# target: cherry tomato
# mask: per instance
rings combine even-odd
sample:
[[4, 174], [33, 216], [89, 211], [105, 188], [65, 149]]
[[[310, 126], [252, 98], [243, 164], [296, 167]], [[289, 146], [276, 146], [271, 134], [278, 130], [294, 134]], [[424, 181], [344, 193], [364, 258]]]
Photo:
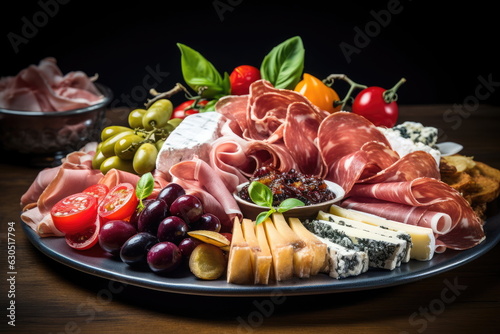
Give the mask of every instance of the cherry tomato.
[[98, 212], [99, 216], [107, 220], [124, 219], [128, 219], [134, 212], [138, 204], [138, 199], [135, 193], [135, 189], [133, 185], [129, 183], [121, 183], [111, 189], [98, 206]]
[[96, 198], [98, 204], [100, 203], [102, 199], [106, 196], [109, 191], [109, 187], [107, 185], [103, 184], [97, 184], [90, 186], [83, 191], [85, 193], [92, 195]]
[[175, 108], [174, 108], [171, 119], [177, 118], [179, 119], [183, 119], [187, 116], [189, 115], [198, 113], [200, 111], [201, 107], [205, 106], [208, 102], [208, 100], [198, 100], [195, 107], [195, 100], [188, 100], [182, 103]]
[[296, 86], [294, 90], [300, 93], [306, 97], [310, 102], [319, 108], [326, 111], [332, 113], [341, 109], [341, 106], [334, 106], [334, 101], [340, 101], [339, 96], [335, 90], [328, 86], [319, 79], [307, 73], [303, 73], [303, 79]]
[[68, 196], [56, 203], [52, 208], [50, 212], [55, 228], [66, 234], [71, 234], [79, 232], [90, 226], [95, 222], [97, 215], [97, 201], [94, 196], [86, 193], [77, 193]]
[[231, 89], [231, 94], [236, 95], [244, 95], [249, 94], [249, 88], [251, 84], [261, 78], [260, 70], [254, 66], [246, 65], [242, 65], [235, 68], [229, 76]]
[[374, 86], [362, 90], [356, 97], [352, 105], [352, 111], [357, 114], [361, 115], [371, 121], [374, 125], [391, 128], [396, 124], [398, 117], [398, 106], [395, 101], [388, 103], [384, 100], [384, 93], [386, 89]]
[[66, 243], [71, 247], [78, 250], [84, 250], [89, 249], [98, 243], [98, 237], [100, 230], [100, 224], [98, 216], [92, 225], [79, 232], [72, 234], [66, 234], [65, 237]]

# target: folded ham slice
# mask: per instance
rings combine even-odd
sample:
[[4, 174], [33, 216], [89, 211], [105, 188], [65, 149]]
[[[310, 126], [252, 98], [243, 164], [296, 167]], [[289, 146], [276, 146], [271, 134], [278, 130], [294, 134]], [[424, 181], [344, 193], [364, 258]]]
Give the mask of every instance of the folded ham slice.
[[65, 76], [58, 67], [55, 58], [48, 57], [40, 61], [39, 65], [32, 65], [20, 71], [16, 76], [4, 77], [0, 79], [0, 107], [12, 110], [49, 112], [56, 111], [64, 111], [86, 107], [90, 106], [102, 101], [103, 97], [89, 77], [84, 73], [80, 71], [69, 72]]

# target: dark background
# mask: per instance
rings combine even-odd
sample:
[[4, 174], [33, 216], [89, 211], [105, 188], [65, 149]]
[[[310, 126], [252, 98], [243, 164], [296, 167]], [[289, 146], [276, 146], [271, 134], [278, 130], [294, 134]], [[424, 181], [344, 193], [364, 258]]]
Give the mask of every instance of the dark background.
[[[263, 57], [276, 45], [293, 36], [301, 36], [306, 50], [305, 71], [322, 79], [332, 73], [344, 73], [357, 82], [390, 88], [403, 76], [408, 80], [399, 90], [399, 103], [404, 104], [462, 104], [476, 102], [499, 105], [500, 76], [498, 62], [498, 11], [485, 1], [443, 3], [426, 1], [372, 1], [368, 5], [351, 2], [287, 1], [213, 0], [201, 2], [185, 1], [181, 3], [144, 1], [122, 2], [42, 0], [21, 2], [1, 12], [1, 76], [14, 75], [22, 69], [48, 56], [55, 57], [63, 73], [79, 69], [90, 75], [98, 73], [100, 82], [112, 88], [115, 96], [114, 105], [134, 107], [144, 102], [141, 95], [154, 84], [159, 91], [169, 90], [177, 82], [183, 82], [180, 70], [180, 53], [175, 43], [183, 43], [202, 53], [221, 72], [229, 72], [238, 65], [247, 64], [259, 67]], [[26, 34], [26, 22], [38, 25], [26, 42], [18, 45], [16, 53], [9, 36]], [[479, 76], [499, 84], [490, 87], [492, 93], [478, 98]], [[161, 71], [164, 76], [160, 81], [144, 81], [148, 74], [148, 68]], [[341, 42], [359, 50], [347, 59], [340, 47]], [[369, 39], [360, 44], [359, 31], [369, 32]], [[385, 19], [383, 24], [376, 21], [377, 14]], [[344, 87], [340, 82], [337, 89], [342, 96]], [[392, 13], [388, 12], [388, 6], [396, 6]], [[480, 93], [488, 92], [482, 87]]]

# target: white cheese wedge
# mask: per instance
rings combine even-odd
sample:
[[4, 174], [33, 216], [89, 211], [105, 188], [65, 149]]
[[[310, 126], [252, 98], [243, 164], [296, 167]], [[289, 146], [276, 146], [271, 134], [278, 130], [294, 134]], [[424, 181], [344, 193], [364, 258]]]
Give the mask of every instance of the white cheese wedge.
[[293, 276], [294, 246], [281, 235], [276, 228], [271, 218], [267, 218], [263, 223], [266, 234], [266, 236], [272, 255], [275, 281], [284, 281], [292, 278]]
[[295, 276], [301, 278], [306, 278], [310, 276], [311, 268], [314, 254], [310, 247], [306, 247], [306, 243], [292, 230], [286, 221], [282, 213], [276, 213], [278, 212], [272, 214], [272, 219], [277, 230], [282, 236], [285, 240], [293, 246], [293, 271]]
[[367, 271], [369, 267], [369, 261], [368, 254], [365, 252], [346, 248], [325, 238], [319, 237], [316, 238], [327, 246], [327, 257], [328, 265], [323, 271], [327, 273], [330, 277], [338, 279], [359, 275]]
[[196, 156], [205, 161], [209, 161], [209, 154], [212, 143], [221, 136], [221, 129], [223, 122], [224, 116], [216, 112], [205, 112], [190, 115], [185, 118], [170, 134], [164, 143], [158, 154], [156, 162], [156, 169], [167, 174], [172, 166], [184, 160], [189, 160]]
[[327, 246], [325, 242], [320, 241], [317, 237], [304, 227], [301, 221], [297, 218], [289, 218], [288, 221], [290, 227], [305, 243], [308, 248], [312, 250], [312, 254], [313, 254], [310, 272], [311, 277], [312, 276], [317, 274], [327, 266], [328, 266], [327, 259]]
[[400, 266], [403, 252], [406, 248], [406, 241], [401, 239], [387, 237], [352, 227], [344, 226], [324, 220], [314, 220], [304, 222], [305, 227], [317, 235], [347, 248], [351, 249], [364, 251], [368, 253], [370, 267], [392, 270]]
[[272, 256], [266, 242], [266, 247], [261, 247], [258, 239], [256, 233], [256, 227], [255, 222], [249, 219], [243, 219], [241, 224], [244, 237], [253, 254], [252, 259], [252, 267], [254, 271], [254, 284], [268, 284], [270, 275], [270, 270], [272, 262]]
[[244, 237], [239, 219], [235, 219], [233, 226], [232, 239], [229, 252], [227, 272], [227, 282], [237, 284], [254, 284], [254, 278], [252, 262], [253, 254], [249, 246]]
[[357, 228], [377, 234], [392, 238], [398, 238], [406, 241], [406, 248], [401, 255], [402, 257], [400, 261], [401, 262], [405, 263], [409, 262], [412, 245], [411, 237], [409, 233], [399, 230], [391, 230], [383, 227], [372, 225], [359, 221], [354, 220], [336, 215], [322, 211], [318, 211], [317, 219], [323, 220], [327, 220], [338, 224], [352, 227]]
[[339, 216], [350, 219], [359, 221], [373, 225], [383, 227], [388, 229], [405, 231], [410, 234], [412, 241], [412, 246], [409, 258], [421, 261], [427, 261], [433, 258], [435, 247], [435, 237], [432, 229], [415, 225], [411, 225], [391, 220], [386, 219], [382, 217], [366, 213], [361, 211], [344, 208], [336, 205], [332, 205], [329, 210], [330, 213]]

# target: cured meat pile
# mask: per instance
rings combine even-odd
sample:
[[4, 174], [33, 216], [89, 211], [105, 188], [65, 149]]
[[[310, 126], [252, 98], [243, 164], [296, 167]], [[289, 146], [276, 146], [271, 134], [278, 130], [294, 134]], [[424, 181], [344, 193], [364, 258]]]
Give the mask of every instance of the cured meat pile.
[[[438, 253], [448, 248], [460, 250], [470, 248], [484, 240], [483, 222], [474, 212], [466, 200], [455, 190], [439, 180], [440, 174], [435, 159], [427, 152], [417, 151], [401, 157], [393, 150], [384, 135], [370, 122], [361, 116], [347, 112], [328, 113], [317, 108], [299, 93], [288, 90], [276, 89], [266, 81], [261, 80], [252, 84], [249, 95], [222, 97], [216, 105], [216, 111], [225, 116], [221, 118], [221, 135], [211, 143], [209, 158], [203, 160], [195, 156], [174, 165], [167, 171], [157, 169], [155, 173], [156, 189], [160, 189], [170, 182], [176, 182], [201, 198], [206, 208], [221, 218], [225, 231], [231, 231], [232, 219], [242, 215], [232, 195], [238, 184], [246, 182], [255, 170], [263, 166], [270, 166], [281, 171], [288, 171], [293, 168], [305, 174], [311, 174], [337, 183], [345, 189], [346, 194], [343, 206], [379, 215], [393, 220], [432, 228], [436, 236]], [[77, 192], [94, 183], [105, 183], [112, 186], [125, 180], [135, 184], [139, 176], [114, 170], [104, 176], [90, 167], [92, 148], [70, 154], [63, 165], [54, 169], [43, 170], [20, 202], [28, 210], [23, 213], [23, 219], [42, 235], [55, 234], [48, 223], [42, 223], [51, 205], [68, 191]]]
[[84, 73], [80, 71], [69, 72], [65, 76], [58, 67], [55, 59], [50, 57], [41, 60], [38, 66], [32, 65], [20, 71], [16, 76], [4, 77], [0, 79], [0, 108], [22, 111], [39, 111], [43, 112], [64, 111], [91, 106], [103, 100], [102, 96], [90, 78]]
[[437, 238], [437, 251], [441, 252], [448, 248], [460, 250], [470, 248], [484, 240], [483, 222], [459, 193], [441, 181], [438, 167], [434, 158], [426, 152], [418, 151], [408, 154], [401, 158], [391, 147], [385, 136], [370, 122], [361, 116], [347, 112], [328, 114], [313, 106], [299, 94], [286, 90], [275, 89], [266, 81], [258, 81], [251, 86], [250, 96], [229, 96], [221, 99], [217, 106], [217, 111], [226, 116], [228, 120], [223, 129], [223, 135], [214, 143], [210, 161], [231, 191], [258, 167], [268, 164], [283, 171], [295, 168], [304, 173], [316, 175], [337, 183], [345, 189], [346, 195], [343, 206], [379, 215], [393, 220], [432, 228]]

